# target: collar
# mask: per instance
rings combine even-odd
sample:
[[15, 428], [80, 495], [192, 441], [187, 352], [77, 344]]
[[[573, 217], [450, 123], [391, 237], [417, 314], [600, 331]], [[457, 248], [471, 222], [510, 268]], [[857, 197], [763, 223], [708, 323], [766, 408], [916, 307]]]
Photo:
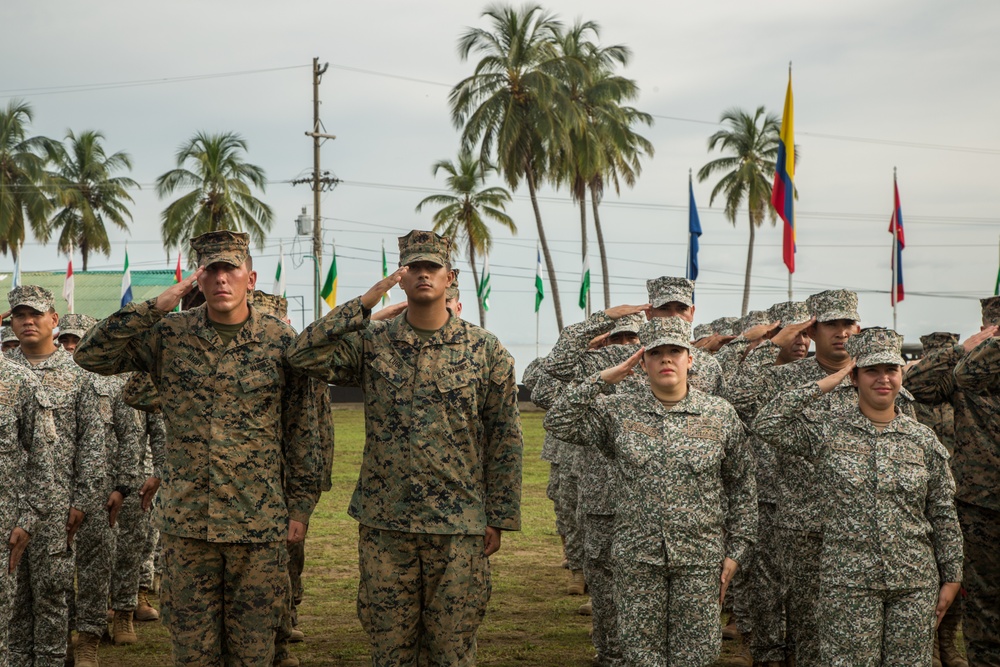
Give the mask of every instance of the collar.
[[663, 405], [646, 385], [647, 389], [630, 396], [635, 396], [638, 400], [637, 407], [645, 411], [662, 416], [666, 416], [672, 413], [679, 413], [700, 415], [703, 407], [699, 393], [689, 386], [687, 394], [682, 400], [670, 408]]
[[[250, 304], [249, 306], [250, 316], [235, 338], [231, 342], [230, 346], [234, 348], [250, 343], [258, 343], [263, 341], [262, 314]], [[209, 321], [205, 303], [189, 312], [193, 313], [194, 326], [191, 333], [209, 342], [216, 348], [223, 348], [222, 339]]]
[[387, 323], [387, 333], [391, 340], [408, 344], [414, 347], [419, 347], [423, 345], [451, 345], [460, 344], [464, 337], [465, 328], [461, 319], [456, 317], [452, 314], [443, 326], [432, 334], [425, 344], [405, 319], [408, 308], [401, 313]]

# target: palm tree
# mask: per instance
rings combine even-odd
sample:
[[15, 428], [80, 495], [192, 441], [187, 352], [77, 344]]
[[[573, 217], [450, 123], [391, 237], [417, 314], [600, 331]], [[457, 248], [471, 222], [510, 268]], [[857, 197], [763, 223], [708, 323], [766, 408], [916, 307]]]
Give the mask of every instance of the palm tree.
[[490, 19], [491, 30], [470, 28], [459, 38], [458, 49], [460, 57], [465, 61], [473, 51], [482, 55], [472, 75], [458, 83], [449, 94], [453, 122], [462, 132], [462, 147], [469, 150], [478, 145], [481, 161], [494, 164], [510, 188], [516, 189], [523, 180], [527, 184], [543, 253], [545, 257], [558, 328], [562, 330], [563, 324], [557, 278], [541, 217], [537, 199], [537, 187], [544, 175], [552, 145], [564, 135], [563, 124], [573, 122], [574, 107], [567, 102], [559, 82], [567, 64], [554, 43], [562, 24], [538, 5], [527, 5], [520, 9], [496, 4], [488, 7], [482, 15]]
[[724, 214], [735, 227], [737, 212], [745, 200], [748, 207], [750, 230], [742, 307], [742, 315], [748, 311], [755, 231], [763, 222], [766, 215], [774, 225], [776, 221], [776, 213], [770, 203], [773, 177], [779, 142], [780, 120], [774, 113], [765, 113], [764, 106], [759, 106], [753, 115], [739, 108], [729, 108], [722, 113], [720, 122], [729, 127], [713, 134], [707, 142], [710, 151], [717, 147], [730, 155], [710, 161], [701, 168], [697, 174], [700, 182], [719, 172], [726, 172], [714, 187], [710, 196], [710, 206], [721, 193], [725, 198]]
[[44, 242], [48, 239], [48, 217], [52, 209], [48, 195], [50, 191], [50, 179], [45, 167], [57, 152], [56, 144], [46, 137], [27, 137], [28, 126], [34, 117], [31, 105], [21, 100], [10, 100], [5, 109], [0, 109], [0, 254], [11, 254], [16, 261], [25, 240], [26, 226], [30, 226], [36, 238]]
[[443, 169], [448, 175], [446, 182], [448, 188], [453, 194], [439, 194], [426, 197], [415, 208], [419, 213], [425, 205], [438, 205], [442, 207], [433, 215], [434, 231], [456, 240], [452, 247], [453, 252], [463, 245], [467, 250], [479, 307], [480, 325], [485, 327], [485, 309], [482, 296], [478, 294], [479, 278], [476, 267], [476, 255], [484, 255], [492, 248], [492, 234], [487, 223], [491, 220], [516, 234], [516, 224], [505, 212], [505, 205], [511, 201], [511, 194], [502, 187], [477, 188], [485, 183], [485, 176], [496, 169], [492, 165], [482, 162], [467, 150], [459, 152], [457, 165], [449, 160], [440, 160], [433, 165], [433, 174]]
[[180, 189], [192, 190], [170, 203], [162, 212], [162, 238], [168, 249], [179, 247], [190, 238], [211, 231], [227, 230], [247, 232], [257, 247], [262, 247], [273, 222], [273, 210], [250, 192], [252, 185], [263, 192], [267, 186], [263, 168], [243, 161], [248, 144], [238, 133], [228, 132], [217, 134], [199, 132], [179, 147], [176, 156], [177, 168], [162, 175], [156, 181], [157, 194], [161, 199]]
[[90, 253], [95, 250], [109, 257], [111, 249], [105, 225], [105, 220], [124, 230], [129, 229], [125, 218], [132, 219], [127, 203], [134, 202], [127, 190], [140, 187], [133, 179], [112, 174], [132, 167], [130, 155], [120, 151], [108, 156], [102, 144], [103, 134], [96, 131], [86, 131], [77, 136], [73, 131], [68, 131], [65, 145], [58, 155], [53, 180], [57, 189], [52, 204], [59, 209], [50, 222], [51, 230], [62, 229], [58, 241], [59, 252], [70, 252], [77, 246], [82, 253], [82, 268], [86, 272]]

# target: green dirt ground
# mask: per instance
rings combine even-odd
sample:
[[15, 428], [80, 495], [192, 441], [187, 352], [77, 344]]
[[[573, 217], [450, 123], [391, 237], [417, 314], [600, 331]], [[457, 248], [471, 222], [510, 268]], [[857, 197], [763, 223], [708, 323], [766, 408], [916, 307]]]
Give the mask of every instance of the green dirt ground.
[[[541, 423], [543, 413], [525, 411], [522, 416], [525, 440], [521, 532], [504, 534], [501, 550], [492, 558], [493, 593], [486, 619], [479, 632], [479, 664], [494, 666], [589, 666], [594, 652], [588, 638], [589, 619], [575, 613], [585, 598], [564, 595], [568, 572], [561, 568], [561, 543], [555, 530], [552, 504], [545, 495], [549, 464], [539, 459], [543, 434]], [[369, 664], [367, 641], [356, 618], [357, 562], [357, 523], [347, 515], [347, 505], [358, 475], [364, 440], [363, 412], [357, 406], [335, 410], [336, 452], [332, 492], [324, 494], [312, 518], [306, 544], [305, 598], [299, 609], [300, 625], [306, 636], [305, 642], [293, 646], [292, 652], [304, 666]], [[107, 667], [149, 667], [171, 665], [168, 635], [159, 623], [136, 624], [141, 643], [123, 648], [102, 644], [99, 661]]]

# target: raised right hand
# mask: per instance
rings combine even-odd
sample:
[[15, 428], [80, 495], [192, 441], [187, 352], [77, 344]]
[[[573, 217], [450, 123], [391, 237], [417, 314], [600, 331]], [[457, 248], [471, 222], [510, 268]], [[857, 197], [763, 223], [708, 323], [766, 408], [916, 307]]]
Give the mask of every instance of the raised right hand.
[[983, 342], [988, 339], [996, 335], [1000, 329], [995, 325], [991, 325], [984, 328], [979, 332], [971, 336], [962, 343], [963, 348], [966, 353], [970, 352]]
[[823, 393], [828, 393], [840, 385], [844, 378], [855, 368], [856, 362], [852, 360], [845, 367], [835, 372], [828, 375], [820, 380], [816, 383], [820, 388]]
[[617, 320], [627, 316], [646, 312], [651, 308], [651, 304], [647, 303], [640, 305], [621, 305], [606, 309], [603, 313], [612, 320]]
[[156, 309], [162, 312], [167, 313], [174, 310], [181, 302], [184, 296], [190, 292], [194, 287], [198, 278], [204, 271], [204, 267], [198, 267], [193, 273], [179, 282], [169, 287], [157, 297], [155, 304]]
[[600, 375], [602, 380], [613, 385], [619, 383], [627, 377], [633, 374], [635, 366], [639, 363], [646, 348], [640, 347], [638, 351], [620, 364], [611, 368], [603, 370]]
[[816, 322], [815, 317], [812, 317], [804, 323], [789, 325], [781, 329], [770, 339], [774, 344], [783, 347], [787, 344], [792, 342], [803, 331]]
[[369, 310], [373, 309], [388, 291], [399, 283], [408, 270], [408, 266], [402, 266], [391, 274], [374, 284], [361, 298], [361, 302], [363, 307]]

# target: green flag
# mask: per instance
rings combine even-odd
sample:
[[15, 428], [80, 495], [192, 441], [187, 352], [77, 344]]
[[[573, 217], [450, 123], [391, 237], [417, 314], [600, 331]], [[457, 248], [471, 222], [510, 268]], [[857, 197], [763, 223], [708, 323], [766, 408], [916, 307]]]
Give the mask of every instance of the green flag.
[[336, 307], [336, 295], [338, 278], [337, 273], [336, 253], [334, 248], [332, 256], [329, 270], [323, 287], [321, 292], [321, 296], [331, 309]]
[[[389, 276], [387, 260], [386, 257], [384, 243], [384, 239], [382, 242], [382, 275], [383, 279]], [[389, 301], [389, 292], [387, 291], [383, 296], [381, 301], [384, 307]]]
[[579, 305], [581, 309], [586, 310], [589, 292], [590, 290], [590, 277], [589, 258], [585, 257], [583, 263], [583, 269], [580, 292]]
[[536, 313], [539, 311], [540, 305], [544, 298], [544, 291], [542, 277], [542, 264], [540, 250], [537, 250], [537, 260], [535, 280], [535, 287], [536, 291], [535, 300], [535, 307], [534, 309]]
[[477, 287], [477, 294], [483, 306], [484, 311], [488, 311], [490, 307], [489, 304], [489, 298], [491, 290], [490, 281], [490, 275], [488, 255], [484, 257], [484, 267], [482, 276], [479, 284]]
[[1000, 296], [1000, 268], [998, 268], [998, 272], [996, 281], [995, 286], [994, 295], [996, 296]]

